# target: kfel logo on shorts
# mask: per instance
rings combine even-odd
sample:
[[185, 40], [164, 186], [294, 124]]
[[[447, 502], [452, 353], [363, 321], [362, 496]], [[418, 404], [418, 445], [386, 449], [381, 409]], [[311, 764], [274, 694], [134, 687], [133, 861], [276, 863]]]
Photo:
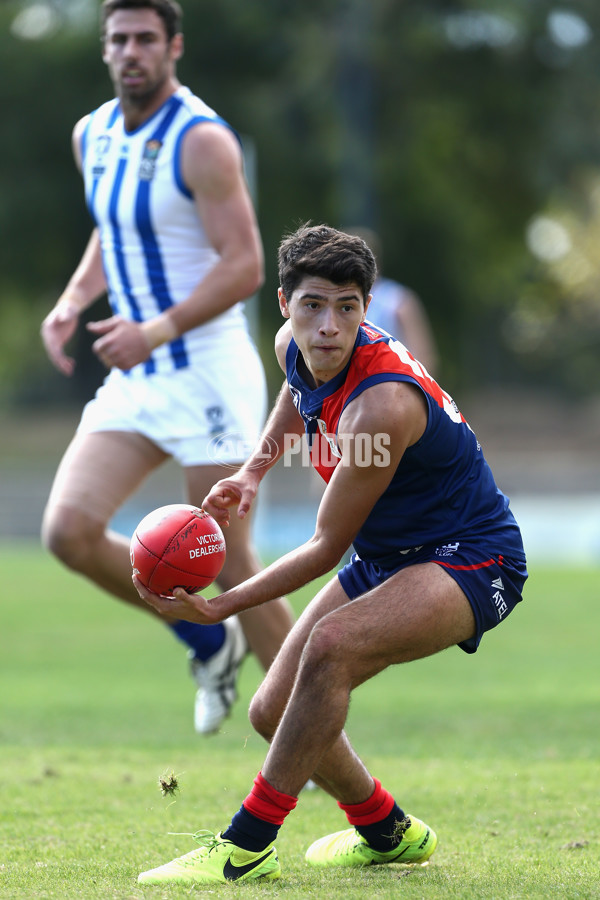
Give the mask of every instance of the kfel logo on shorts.
[[504, 586], [501, 576], [491, 582], [492, 587], [497, 589], [492, 595], [492, 597], [498, 614], [499, 621], [508, 613], [508, 608], [501, 592], [504, 590]]

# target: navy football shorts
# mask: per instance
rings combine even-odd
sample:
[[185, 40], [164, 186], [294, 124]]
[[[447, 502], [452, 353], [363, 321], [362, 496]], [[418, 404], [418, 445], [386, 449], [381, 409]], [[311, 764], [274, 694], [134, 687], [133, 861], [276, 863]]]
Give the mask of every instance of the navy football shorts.
[[397, 572], [409, 566], [431, 562], [442, 566], [459, 585], [468, 599], [474, 614], [476, 625], [475, 636], [459, 645], [467, 654], [476, 652], [483, 634], [503, 621], [522, 598], [522, 589], [528, 576], [525, 560], [503, 556], [478, 543], [470, 541], [457, 541], [444, 544], [418, 547], [403, 554], [402, 562], [392, 568], [384, 568], [379, 565], [362, 560], [357, 554], [353, 554], [349, 563], [337, 573], [342, 587], [351, 600], [355, 599], [385, 581]]

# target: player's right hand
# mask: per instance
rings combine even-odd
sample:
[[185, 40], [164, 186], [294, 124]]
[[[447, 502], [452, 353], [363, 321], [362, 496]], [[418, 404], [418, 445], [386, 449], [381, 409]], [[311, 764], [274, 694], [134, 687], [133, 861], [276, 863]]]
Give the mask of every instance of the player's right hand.
[[258, 485], [247, 471], [243, 470], [229, 478], [223, 479], [216, 483], [202, 502], [202, 508], [208, 512], [221, 525], [228, 526], [230, 521], [230, 508], [237, 506], [237, 514], [239, 518], [244, 518], [250, 509], [257, 492]]
[[79, 309], [75, 303], [65, 299], [59, 301], [42, 322], [40, 332], [45, 349], [50, 360], [61, 373], [67, 376], [72, 376], [75, 366], [75, 360], [64, 352], [64, 347], [73, 336], [77, 327], [79, 315]]

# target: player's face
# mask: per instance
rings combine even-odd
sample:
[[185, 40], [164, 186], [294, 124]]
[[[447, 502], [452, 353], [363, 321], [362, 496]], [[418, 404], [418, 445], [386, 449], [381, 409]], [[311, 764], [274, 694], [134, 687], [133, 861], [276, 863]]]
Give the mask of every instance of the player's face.
[[177, 35], [169, 43], [163, 21], [155, 11], [150, 9], [122, 9], [114, 12], [107, 21], [103, 50], [103, 58], [108, 67], [117, 95], [124, 101], [136, 105], [149, 105], [174, 75], [175, 62], [182, 54], [182, 35]]
[[369, 300], [365, 303], [361, 289], [354, 282], [341, 286], [320, 277], [306, 276], [292, 294], [291, 298], [287, 298], [279, 291], [280, 308], [283, 315], [291, 320], [292, 334], [301, 352], [305, 363], [317, 384], [327, 382], [344, 369], [352, 353], [360, 324], [364, 321]]

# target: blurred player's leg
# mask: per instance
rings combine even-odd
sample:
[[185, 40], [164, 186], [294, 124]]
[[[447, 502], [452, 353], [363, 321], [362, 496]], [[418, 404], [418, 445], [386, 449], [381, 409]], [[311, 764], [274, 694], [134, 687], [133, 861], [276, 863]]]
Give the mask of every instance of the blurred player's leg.
[[139, 597], [132, 585], [128, 538], [109, 529], [111, 519], [124, 502], [167, 457], [157, 446], [139, 434], [120, 432], [97, 432], [75, 435], [58, 468], [43, 518], [42, 537], [44, 545], [68, 567], [90, 579], [100, 587], [122, 600], [152, 612]]
[[[119, 508], [153, 471], [168, 458], [155, 444], [137, 433], [114, 431], [77, 434], [68, 448], [58, 469], [43, 518], [42, 537], [44, 545], [68, 567], [86, 577], [115, 597], [156, 616], [155, 611], [141, 600], [131, 581], [129, 538], [109, 529], [109, 523]], [[224, 625], [206, 626], [173, 620], [167, 623], [188, 648], [191, 656], [211, 674], [214, 696], [208, 700], [207, 715], [196, 720], [197, 730], [204, 733], [216, 730], [233, 702], [239, 666], [247, 650], [246, 640], [236, 619], [227, 630]]]

